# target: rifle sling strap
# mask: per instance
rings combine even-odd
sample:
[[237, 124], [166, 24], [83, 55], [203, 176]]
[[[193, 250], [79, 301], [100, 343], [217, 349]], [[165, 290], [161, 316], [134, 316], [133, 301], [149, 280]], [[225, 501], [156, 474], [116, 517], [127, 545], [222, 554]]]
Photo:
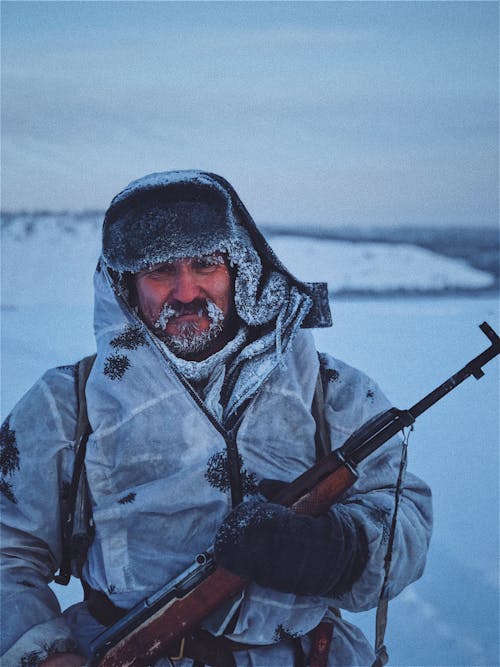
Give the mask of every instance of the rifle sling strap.
[[[409, 431], [403, 442], [398, 478], [395, 491], [395, 505], [391, 523], [388, 545], [384, 561], [384, 579], [377, 606], [375, 628], [375, 660], [371, 667], [384, 667], [388, 661], [388, 653], [384, 642], [387, 623], [389, 596], [389, 579], [400, 498], [402, 491], [407, 459], [407, 447]], [[332, 450], [329, 428], [324, 413], [324, 385], [321, 374], [321, 357], [320, 360], [320, 371], [318, 375], [311, 411], [316, 423], [315, 443], [316, 447], [316, 460], [320, 460]], [[312, 666], [314, 657], [320, 642], [316, 638], [317, 632], [313, 637], [313, 643], [309, 658]], [[328, 655], [327, 647], [322, 647], [323, 655]], [[339, 609], [333, 608], [334, 613], [340, 617]], [[320, 629], [321, 623], [316, 630]]]
[[95, 353], [82, 359], [76, 364], [77, 382], [77, 408], [78, 412], [75, 436], [75, 459], [70, 487], [67, 499], [63, 506], [62, 527], [62, 553], [59, 571], [54, 578], [55, 582], [62, 585], [68, 585], [72, 572], [72, 555], [73, 537], [76, 524], [79, 532], [82, 528], [81, 524], [86, 521], [86, 517], [80, 517], [76, 515], [84, 512], [84, 508], [88, 506], [88, 497], [86, 477], [84, 473], [84, 467], [87, 441], [91, 431], [88, 418], [85, 391], [86, 383], [96, 357]]
[[384, 667], [387, 663], [389, 659], [388, 653], [384, 641], [387, 623], [389, 596], [389, 579], [397, 521], [399, 505], [403, 487], [404, 478], [407, 462], [407, 456], [408, 438], [411, 428], [406, 433], [402, 445], [402, 450], [397, 483], [396, 485], [394, 507], [386, 553], [384, 561], [384, 579], [377, 606], [375, 628], [375, 660], [371, 667]]

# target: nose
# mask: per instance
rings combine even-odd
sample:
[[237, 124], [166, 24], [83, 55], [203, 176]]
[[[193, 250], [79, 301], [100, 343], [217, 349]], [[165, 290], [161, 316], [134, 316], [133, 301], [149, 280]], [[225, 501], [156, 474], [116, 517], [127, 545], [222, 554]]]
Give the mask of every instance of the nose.
[[189, 303], [201, 296], [201, 290], [195, 276], [190, 272], [188, 267], [181, 266], [176, 273], [173, 287], [170, 297], [182, 303]]

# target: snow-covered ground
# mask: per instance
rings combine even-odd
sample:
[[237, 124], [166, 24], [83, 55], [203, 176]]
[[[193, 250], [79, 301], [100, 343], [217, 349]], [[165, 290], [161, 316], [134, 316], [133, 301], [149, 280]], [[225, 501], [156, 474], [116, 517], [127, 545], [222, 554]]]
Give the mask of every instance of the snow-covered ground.
[[[420, 418], [410, 439], [410, 467], [429, 482], [434, 492], [435, 528], [428, 566], [423, 578], [404, 592], [390, 607], [387, 642], [393, 666], [499, 666], [498, 626], [499, 486], [498, 360], [488, 365], [480, 382], [471, 378]], [[91, 274], [98, 254], [98, 225], [64, 231], [48, 224], [44, 231], [36, 230], [16, 241], [13, 230], [3, 236], [1, 405], [3, 417], [46, 367], [75, 361], [93, 351]], [[498, 303], [495, 296], [465, 296], [389, 298], [332, 298], [334, 328], [315, 332], [318, 347], [355, 365], [377, 379], [397, 407], [409, 407], [486, 347], [489, 342], [476, 326], [485, 319], [498, 330], [499, 322]], [[340, 285], [367, 284], [386, 289], [388, 284], [409, 286], [434, 284], [439, 274], [449, 287], [487, 287], [489, 277], [456, 262], [416, 248], [365, 244], [356, 248], [344, 242], [323, 242], [281, 237], [272, 245], [300, 278], [333, 280], [337, 291]], [[80, 593], [77, 584], [68, 590], [57, 587], [62, 604], [67, 605]], [[354, 618], [372, 637], [374, 617], [370, 611]]]

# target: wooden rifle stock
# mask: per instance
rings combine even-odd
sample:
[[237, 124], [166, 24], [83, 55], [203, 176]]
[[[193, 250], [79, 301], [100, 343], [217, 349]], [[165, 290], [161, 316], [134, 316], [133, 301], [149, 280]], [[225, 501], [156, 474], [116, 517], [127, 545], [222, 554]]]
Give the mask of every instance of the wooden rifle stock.
[[[479, 326], [492, 343], [490, 347], [471, 361], [458, 372], [408, 410], [390, 409], [372, 418], [351, 435], [342, 447], [332, 452], [288, 485], [271, 500], [288, 507], [300, 514], [319, 515], [327, 510], [357, 479], [356, 465], [405, 427], [411, 425], [416, 418], [471, 375], [478, 379], [483, 375], [482, 367], [500, 353], [500, 338], [486, 322]], [[120, 639], [99, 647], [99, 638], [94, 642], [98, 647], [89, 663], [93, 667], [146, 667], [162, 656], [173, 654], [182, 638], [199, 626], [203, 619], [240, 593], [250, 582], [219, 567], [215, 568], [198, 584], [179, 597], [174, 597], [155, 610]]]
[[[184, 636], [195, 629], [205, 617], [242, 591], [248, 585], [248, 581], [221, 568], [216, 568], [211, 574], [182, 598], [175, 598], [160, 609], [110, 649], [98, 663], [99, 667], [147, 667], [161, 656], [169, 655], [169, 648], [176, 645]], [[177, 645], [170, 654], [178, 653]]]

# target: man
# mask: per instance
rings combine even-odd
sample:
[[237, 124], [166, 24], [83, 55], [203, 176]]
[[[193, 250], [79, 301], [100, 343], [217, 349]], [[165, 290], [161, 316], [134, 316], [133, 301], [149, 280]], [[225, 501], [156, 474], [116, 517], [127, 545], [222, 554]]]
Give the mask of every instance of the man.
[[[333, 609], [365, 610], [376, 605], [382, 584], [401, 448], [398, 438], [386, 444], [360, 466], [360, 478], [328, 513], [316, 518], [300, 516], [265, 499], [279, 483], [291, 481], [316, 462], [315, 423], [311, 410], [320, 367], [325, 393], [323, 408], [334, 448], [340, 446], [360, 424], [389, 406], [377, 386], [359, 371], [316, 351], [309, 327], [330, 325], [328, 303], [320, 286], [301, 283], [286, 270], [264, 240], [232, 187], [218, 175], [195, 171], [156, 173], [134, 182], [114, 198], [103, 222], [103, 252], [95, 276], [95, 324], [97, 356], [85, 389], [91, 432], [87, 447], [85, 469], [95, 534], [81, 572], [88, 598], [62, 615], [47, 584], [61, 562], [60, 498], [65, 496], [72, 475], [77, 411], [74, 367], [50, 370], [19, 403], [2, 428], [3, 547], [4, 665], [82, 665], [92, 639], [118, 616], [183, 571], [197, 554], [214, 544], [217, 563], [251, 581], [240, 601], [207, 618], [203, 625], [227, 653], [215, 665], [203, 643], [180, 660], [159, 659], [158, 665], [268, 666], [305, 664], [312, 648], [311, 633], [325, 619], [334, 626], [328, 665], [368, 665], [375, 657], [361, 631], [341, 619]], [[421, 481], [407, 473], [395, 536], [389, 595], [394, 596], [423, 572], [431, 525], [430, 492]]]

